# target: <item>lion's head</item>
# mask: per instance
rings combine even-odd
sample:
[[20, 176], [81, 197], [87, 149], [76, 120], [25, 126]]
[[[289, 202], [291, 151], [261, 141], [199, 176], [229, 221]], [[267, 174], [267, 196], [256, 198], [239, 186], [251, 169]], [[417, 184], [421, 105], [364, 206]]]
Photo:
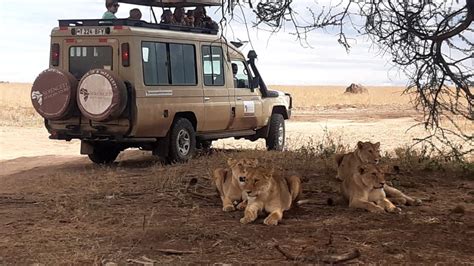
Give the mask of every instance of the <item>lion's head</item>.
[[378, 142], [374, 144], [370, 142], [363, 142], [359, 141], [357, 144], [357, 148], [356, 153], [357, 155], [363, 163], [372, 163], [376, 164], [380, 161], [381, 157], [380, 150], [380, 142]]
[[249, 167], [255, 167], [259, 164], [257, 159], [245, 159], [247, 158], [241, 159], [235, 159], [229, 158], [227, 162], [228, 165], [232, 172], [232, 176], [239, 181], [240, 186], [243, 186], [244, 181], [241, 181], [241, 177], [246, 175], [246, 169]]
[[245, 174], [239, 177], [239, 181], [243, 183], [243, 187], [242, 185], [243, 190], [247, 193], [249, 197], [255, 197], [263, 193], [267, 192], [270, 188], [273, 174], [273, 170], [269, 170], [261, 168], [251, 167], [246, 169]]
[[358, 167], [357, 177], [366, 188], [375, 189], [379, 189], [383, 188], [385, 184], [385, 180], [383, 171], [377, 166], [374, 164], [372, 164], [368, 163], [370, 164], [365, 164]]

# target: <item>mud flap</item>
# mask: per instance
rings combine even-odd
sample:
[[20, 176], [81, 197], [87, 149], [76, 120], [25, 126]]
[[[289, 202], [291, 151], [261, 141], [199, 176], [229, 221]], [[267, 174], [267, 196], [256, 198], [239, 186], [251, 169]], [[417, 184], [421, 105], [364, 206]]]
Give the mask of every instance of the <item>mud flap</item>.
[[82, 140], [81, 141], [80, 154], [86, 155], [93, 154], [94, 148], [92, 144], [86, 141]]
[[168, 157], [169, 153], [169, 138], [168, 136], [163, 138], [158, 139], [156, 147], [153, 149], [152, 154], [159, 157], [164, 158]]

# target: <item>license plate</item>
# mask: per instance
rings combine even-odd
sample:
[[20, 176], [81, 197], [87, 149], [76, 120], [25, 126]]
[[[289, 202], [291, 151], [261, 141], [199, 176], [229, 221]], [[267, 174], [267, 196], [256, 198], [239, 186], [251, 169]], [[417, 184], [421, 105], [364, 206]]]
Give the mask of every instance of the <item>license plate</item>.
[[80, 28], [76, 29], [76, 35], [104, 35], [105, 33], [105, 28]]

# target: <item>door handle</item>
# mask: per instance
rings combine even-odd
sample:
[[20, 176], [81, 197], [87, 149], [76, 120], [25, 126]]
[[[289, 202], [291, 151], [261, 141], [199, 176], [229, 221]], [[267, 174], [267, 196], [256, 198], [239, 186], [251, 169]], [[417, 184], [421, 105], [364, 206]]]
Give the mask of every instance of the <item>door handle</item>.
[[237, 98], [235, 99], [239, 101], [243, 99], [241, 97], [237, 97]]
[[211, 99], [208, 97], [204, 97], [204, 101], [209, 101]]

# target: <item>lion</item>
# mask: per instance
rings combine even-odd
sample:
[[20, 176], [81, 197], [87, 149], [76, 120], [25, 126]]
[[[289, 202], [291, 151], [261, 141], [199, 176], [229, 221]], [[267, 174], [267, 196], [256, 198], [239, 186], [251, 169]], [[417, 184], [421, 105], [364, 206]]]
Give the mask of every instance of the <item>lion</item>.
[[379, 167], [374, 164], [367, 163], [357, 167], [357, 170], [351, 176], [344, 179], [341, 185], [341, 193], [345, 200], [349, 202], [349, 207], [365, 209], [371, 212], [379, 213], [382, 212], [398, 212], [402, 211], [398, 208], [390, 201], [386, 197], [384, 189], [385, 183], [384, 174]]
[[[358, 141], [356, 151], [345, 154], [340, 154], [336, 155], [335, 159], [338, 167], [337, 172], [336, 178], [342, 181], [356, 173], [359, 167], [364, 164], [370, 163], [374, 164], [378, 164], [381, 158], [380, 149], [380, 142], [374, 143], [368, 142], [364, 142]], [[414, 199], [406, 195], [399, 190], [385, 183], [384, 190], [387, 195], [392, 201], [398, 205], [420, 205], [421, 201], [418, 199]]]
[[[245, 171], [247, 167], [256, 167], [258, 163], [258, 159], [235, 159], [229, 158], [227, 161], [229, 168], [219, 168], [214, 170], [213, 175], [213, 182], [216, 187], [222, 201], [223, 207], [223, 211], [227, 212], [234, 211], [237, 209], [242, 210], [245, 208], [247, 203], [245, 193], [244, 195], [242, 187], [244, 183], [240, 178], [245, 175]], [[242, 201], [235, 207], [233, 203], [237, 201]]]
[[275, 174], [273, 170], [269, 170], [259, 167], [251, 167], [246, 169], [246, 175], [242, 177], [244, 180], [243, 189], [247, 196], [248, 202], [244, 212], [244, 217], [239, 220], [243, 224], [251, 223], [256, 220], [259, 212], [264, 211], [270, 214], [264, 219], [264, 224], [269, 225], [277, 225], [279, 221], [283, 218], [283, 212], [290, 209], [302, 193], [301, 178], [295, 175], [285, 177], [281, 174]]

